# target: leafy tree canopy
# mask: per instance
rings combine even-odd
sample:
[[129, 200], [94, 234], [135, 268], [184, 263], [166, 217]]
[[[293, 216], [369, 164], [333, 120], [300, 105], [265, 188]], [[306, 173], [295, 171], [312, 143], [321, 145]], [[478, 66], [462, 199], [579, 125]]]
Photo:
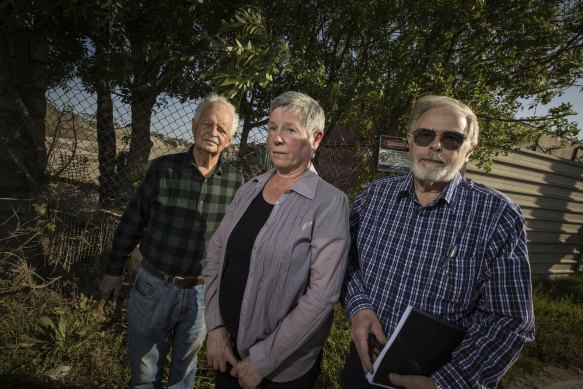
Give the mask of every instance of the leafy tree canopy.
[[578, 1], [513, 0], [383, 1], [288, 0], [280, 2], [257, 1], [238, 10], [223, 38], [214, 42], [217, 55], [210, 79], [216, 89], [248, 99], [250, 95], [267, 101], [256, 104], [264, 107], [272, 96], [289, 89], [302, 90], [319, 99], [326, 109], [331, 128], [341, 124], [356, 124], [368, 142], [374, 142], [379, 134], [404, 135], [407, 112], [417, 97], [427, 94], [445, 94], [459, 99], [470, 105], [478, 115], [481, 125], [481, 141], [476, 157], [487, 167], [492, 155], [508, 152], [545, 134], [576, 143], [578, 128], [568, 117], [574, 114], [571, 104], [563, 104], [544, 115], [517, 119], [526, 98], [534, 101], [534, 105], [547, 103], [583, 77], [583, 12]]
[[[506, 152], [546, 134], [574, 143], [579, 130], [569, 118], [573, 113], [571, 104], [563, 104], [544, 115], [518, 118], [525, 100], [544, 105], [583, 78], [583, 11], [578, 0], [438, 0], [434, 1], [390, 0], [284, 0], [280, 1], [252, 0], [246, 2], [189, 0], [185, 1], [77, 0], [23, 1], [4, 2], [0, 11], [11, 8], [10, 19], [3, 18], [3, 24], [44, 25], [60, 68], [52, 73], [55, 80], [64, 79], [74, 70], [85, 76], [90, 89], [92, 69], [108, 69], [107, 81], [117, 86], [133, 105], [136, 100], [152, 104], [152, 97], [162, 93], [185, 98], [197, 98], [212, 88], [228, 95], [238, 103], [247, 132], [254, 126], [264, 123], [270, 99], [286, 90], [301, 90], [318, 99], [326, 109], [330, 129], [346, 123], [361, 132], [363, 142], [374, 143], [380, 134], [404, 135], [406, 118], [412, 104], [418, 97], [429, 93], [449, 95], [467, 103], [478, 115], [481, 125], [481, 142], [476, 156], [486, 167], [492, 155]], [[95, 57], [87, 40], [97, 43], [101, 39], [105, 44], [102, 58]]]

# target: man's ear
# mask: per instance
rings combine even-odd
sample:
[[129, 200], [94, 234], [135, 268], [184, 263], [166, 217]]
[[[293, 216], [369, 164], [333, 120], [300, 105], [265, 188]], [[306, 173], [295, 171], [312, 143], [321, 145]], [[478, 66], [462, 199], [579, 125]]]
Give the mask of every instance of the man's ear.
[[191, 132], [194, 138], [195, 134], [195, 128], [197, 123], [196, 122], [194, 118], [191, 121]]
[[466, 152], [466, 154], [464, 160], [466, 163], [468, 162], [470, 157], [473, 153], [477, 147], [477, 145], [475, 144], [471, 144], [469, 148]]
[[407, 142], [409, 149], [411, 148], [413, 140], [413, 136], [412, 134], [408, 132], [406, 136]]

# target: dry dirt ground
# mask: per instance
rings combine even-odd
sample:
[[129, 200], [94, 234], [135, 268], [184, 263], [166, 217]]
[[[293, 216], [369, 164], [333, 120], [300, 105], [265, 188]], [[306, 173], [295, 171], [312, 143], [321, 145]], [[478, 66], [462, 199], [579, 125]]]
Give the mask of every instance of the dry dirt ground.
[[539, 375], [533, 376], [525, 377], [510, 385], [505, 389], [578, 389], [583, 389], [583, 371], [573, 367], [568, 368], [550, 367], [545, 367], [540, 373]]

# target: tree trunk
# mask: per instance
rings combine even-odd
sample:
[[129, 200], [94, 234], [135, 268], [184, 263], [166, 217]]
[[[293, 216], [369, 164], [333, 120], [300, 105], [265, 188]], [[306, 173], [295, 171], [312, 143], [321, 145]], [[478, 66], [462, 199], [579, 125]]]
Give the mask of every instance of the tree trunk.
[[106, 66], [106, 60], [108, 53], [108, 43], [109, 39], [107, 31], [103, 31], [95, 40], [96, 62], [99, 73], [94, 83], [97, 97], [96, 122], [98, 149], [99, 174], [99, 206], [104, 209], [115, 208], [123, 205], [117, 204], [116, 171], [116, 137], [114, 125], [113, 110], [113, 105], [111, 95], [111, 88], [106, 78], [108, 74], [102, 74], [108, 71], [108, 66]]
[[26, 198], [42, 187], [47, 164], [44, 117], [46, 112], [46, 105], [48, 45], [44, 39], [26, 31], [10, 33], [0, 29], [0, 132], [2, 181], [0, 185], [0, 191], [3, 195]]
[[135, 188], [135, 184], [141, 181], [144, 175], [152, 146], [150, 135], [151, 113], [156, 100], [155, 94], [145, 96], [137, 93], [132, 93], [132, 105], [131, 107], [132, 117], [130, 147], [127, 156], [122, 155], [118, 156], [117, 174], [117, 178], [119, 202], [124, 205], [128, 202], [133, 193]]
[[[37, 195], [43, 190], [47, 164], [45, 141], [45, 126], [47, 78], [48, 46], [46, 40], [30, 31], [22, 30], [10, 33], [0, 28], [0, 174], [1, 178], [0, 183], [0, 236], [7, 237], [20, 225], [24, 225], [36, 216], [34, 209], [43, 210], [47, 208], [37, 202]], [[43, 260], [42, 247], [35, 239], [29, 243], [22, 254], [29, 260], [39, 259], [41, 264]], [[22, 248], [17, 240], [1, 242], [8, 246], [15, 245]]]
[[116, 206], [116, 136], [113, 121], [113, 107], [109, 85], [104, 79], [96, 80], [97, 104], [96, 119], [98, 150], [99, 174], [99, 207], [107, 209]]

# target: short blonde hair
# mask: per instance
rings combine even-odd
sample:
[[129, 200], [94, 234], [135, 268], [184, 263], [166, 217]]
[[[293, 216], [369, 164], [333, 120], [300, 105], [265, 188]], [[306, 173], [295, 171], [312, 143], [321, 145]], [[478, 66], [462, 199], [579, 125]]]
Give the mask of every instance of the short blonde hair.
[[271, 102], [270, 113], [274, 111], [276, 108], [283, 107], [291, 108], [297, 115], [301, 124], [310, 136], [319, 130], [324, 131], [325, 121], [325, 114], [323, 109], [318, 102], [309, 96], [303, 93], [292, 91], [288, 91], [278, 96]]

